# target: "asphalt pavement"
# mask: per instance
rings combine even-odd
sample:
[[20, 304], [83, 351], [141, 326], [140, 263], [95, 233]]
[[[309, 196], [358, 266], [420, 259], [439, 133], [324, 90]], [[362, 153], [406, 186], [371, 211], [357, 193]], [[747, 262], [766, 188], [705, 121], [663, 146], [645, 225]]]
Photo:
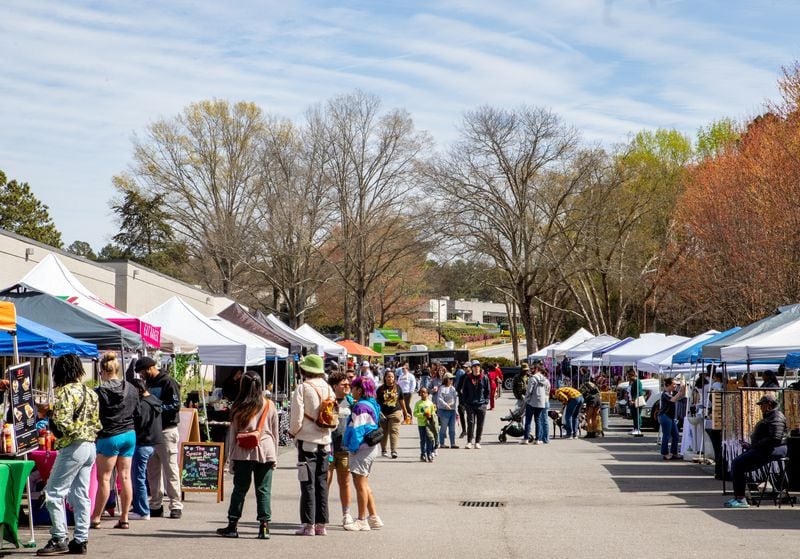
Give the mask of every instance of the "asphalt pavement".
[[[334, 483], [329, 502], [333, 522], [327, 537], [300, 537], [293, 535], [299, 521], [299, 492], [293, 451], [283, 453], [273, 481], [272, 540], [256, 540], [255, 495], [248, 495], [238, 541], [217, 537], [213, 530], [225, 524], [228, 501], [217, 504], [213, 495], [188, 493], [183, 518], [132, 522], [130, 531], [112, 529], [113, 519], [105, 520], [101, 529], [91, 531], [89, 554], [123, 559], [149, 556], [210, 558], [267, 553], [283, 557], [299, 556], [408, 558], [417, 556], [514, 558], [545, 557], [635, 558], [648, 557], [792, 557], [800, 545], [800, 507], [777, 509], [770, 500], [759, 509], [735, 510], [722, 508], [721, 482], [715, 481], [707, 468], [688, 462], [663, 462], [657, 450], [654, 432], [636, 440], [628, 435], [628, 422], [612, 416], [612, 427], [605, 438], [580, 440], [552, 439], [550, 445], [519, 445], [519, 438], [499, 443], [500, 418], [513, 403], [509, 396], [502, 397], [496, 410], [488, 414], [482, 450], [464, 450], [464, 439], [457, 440], [461, 449], [441, 449], [435, 463], [419, 462], [417, 426], [402, 426], [400, 458], [378, 458], [370, 480], [385, 528], [369, 532], [346, 532], [341, 529], [338, 492]], [[460, 505], [468, 501], [494, 501], [501, 506], [469, 507]], [[37, 543], [42, 546], [48, 538], [46, 530], [37, 530]], [[30, 555], [32, 550], [18, 550], [13, 554]], [[226, 494], [232, 484], [226, 479]]]

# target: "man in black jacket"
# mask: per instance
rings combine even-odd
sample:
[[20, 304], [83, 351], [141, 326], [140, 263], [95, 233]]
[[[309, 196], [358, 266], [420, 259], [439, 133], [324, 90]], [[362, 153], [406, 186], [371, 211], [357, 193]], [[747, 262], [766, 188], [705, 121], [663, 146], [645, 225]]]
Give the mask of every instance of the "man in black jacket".
[[461, 379], [461, 385], [458, 390], [460, 399], [464, 405], [467, 417], [467, 449], [479, 449], [486, 412], [489, 403], [490, 389], [488, 376], [484, 374], [479, 361], [473, 360], [471, 364], [471, 371]]
[[745, 496], [746, 482], [746, 474], [787, 455], [786, 437], [787, 425], [785, 416], [777, 408], [778, 402], [771, 393], [766, 393], [757, 403], [762, 412], [762, 419], [756, 425], [751, 436], [751, 443], [742, 442], [746, 451], [732, 461], [731, 472], [735, 497], [723, 505], [728, 508], [750, 508]]
[[164, 479], [166, 481], [166, 492], [169, 499], [170, 519], [181, 519], [183, 506], [181, 501], [180, 472], [178, 461], [179, 444], [178, 429], [180, 406], [180, 387], [172, 377], [158, 369], [157, 364], [152, 358], [144, 356], [135, 363], [135, 371], [143, 377], [151, 394], [162, 402], [161, 423], [163, 442], [153, 445], [154, 452], [147, 464], [148, 481], [150, 490], [150, 515], [154, 517], [163, 516]]

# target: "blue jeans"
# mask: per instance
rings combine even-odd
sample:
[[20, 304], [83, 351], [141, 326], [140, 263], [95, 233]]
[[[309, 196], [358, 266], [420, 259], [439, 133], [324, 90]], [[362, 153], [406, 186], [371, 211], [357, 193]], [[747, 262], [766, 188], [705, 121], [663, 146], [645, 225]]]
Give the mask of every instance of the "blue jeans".
[[531, 440], [531, 428], [536, 408], [535, 408], [527, 404], [525, 405], [524, 436], [524, 440]]
[[137, 444], [132, 461], [131, 473], [133, 490], [132, 510], [141, 516], [146, 516], [150, 514], [150, 510], [147, 489], [147, 465], [150, 458], [154, 452], [154, 447], [150, 446], [138, 446]]
[[451, 447], [455, 445], [455, 433], [456, 411], [454, 410], [439, 409], [438, 414], [440, 419], [439, 438], [439, 442], [440, 446], [444, 445], [446, 436], [449, 432], [449, 438]]
[[544, 444], [549, 444], [549, 418], [548, 413], [550, 408], [549, 401], [548, 401], [543, 409], [541, 414], [537, 420], [537, 432], [538, 434], [540, 427], [543, 438], [541, 439]]
[[547, 421], [547, 417], [546, 408], [534, 408], [535, 435], [537, 441], [545, 442], [549, 441], [549, 427]]
[[584, 402], [584, 398], [581, 395], [568, 401], [566, 408], [563, 414], [563, 421], [567, 438], [569, 438], [578, 434], [580, 410]]
[[73, 509], [75, 521], [74, 538], [76, 542], [88, 542], [88, 537], [91, 511], [90, 507], [89, 488], [91, 472], [96, 456], [95, 443], [79, 440], [59, 450], [44, 491], [45, 495], [45, 504], [51, 519], [50, 533], [52, 538], [60, 541], [67, 538], [67, 528], [64, 498]]
[[422, 455], [428, 456], [432, 456], [434, 448], [434, 439], [430, 436], [430, 432], [426, 426], [418, 426], [418, 429], [420, 441], [420, 450]]
[[661, 454], [665, 456], [670, 453], [674, 455], [678, 454], [678, 442], [679, 434], [676, 420], [664, 414], [659, 414], [658, 419], [661, 429], [662, 434], [661, 447]]

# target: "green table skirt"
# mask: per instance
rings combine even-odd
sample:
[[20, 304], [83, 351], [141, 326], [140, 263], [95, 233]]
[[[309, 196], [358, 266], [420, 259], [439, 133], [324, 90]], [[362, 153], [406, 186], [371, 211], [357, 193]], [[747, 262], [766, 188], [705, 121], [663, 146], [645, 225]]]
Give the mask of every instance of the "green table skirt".
[[0, 482], [5, 496], [0, 505], [0, 518], [2, 519], [4, 539], [19, 548], [18, 531], [19, 511], [24, 490], [29, 476], [34, 467], [34, 462], [29, 460], [0, 460]]

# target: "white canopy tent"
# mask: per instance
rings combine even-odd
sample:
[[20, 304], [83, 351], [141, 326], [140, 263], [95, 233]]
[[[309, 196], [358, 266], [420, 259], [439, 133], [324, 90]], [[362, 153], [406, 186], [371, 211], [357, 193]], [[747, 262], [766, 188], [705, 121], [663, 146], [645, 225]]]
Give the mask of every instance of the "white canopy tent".
[[639, 371], [653, 373], [660, 373], [679, 369], [682, 371], [691, 370], [691, 367], [681, 367], [672, 364], [672, 359], [675, 354], [700, 342], [707, 340], [720, 332], [716, 330], [710, 330], [704, 333], [644, 358], [637, 360], [636, 366]]
[[552, 348], [558, 345], [558, 343], [554, 343], [549, 345], [542, 348], [536, 352], [528, 355], [528, 360], [539, 359], [543, 359], [547, 357], [547, 352]]
[[317, 353], [321, 356], [330, 355], [341, 359], [345, 359], [347, 355], [347, 350], [342, 346], [324, 336], [308, 324], [304, 324], [296, 329], [296, 332], [304, 338], [316, 343], [318, 349]]
[[204, 365], [245, 366], [263, 365], [266, 361], [266, 345], [239, 337], [221, 324], [213, 322], [178, 297], [173, 297], [160, 306], [145, 314], [143, 318], [161, 325], [164, 331], [182, 338], [193, 339], [198, 345], [199, 356]]
[[787, 353], [800, 351], [800, 318], [776, 329], [745, 339], [721, 349], [721, 360], [725, 362], [740, 361], [768, 361], [776, 363], [782, 363], [786, 357]]
[[636, 364], [638, 360], [648, 357], [665, 349], [670, 348], [688, 340], [686, 336], [668, 335], [657, 333], [647, 333], [632, 341], [607, 352], [603, 356], [601, 361], [602, 365], [609, 366], [617, 366], [632, 365]]
[[601, 334], [576, 345], [568, 349], [565, 353], [566, 357], [570, 359], [590, 353], [597, 349], [602, 349], [620, 341], [619, 339], [613, 336], [605, 334]]
[[263, 338], [225, 319], [218, 316], [213, 316], [208, 318], [211, 323], [219, 326], [233, 335], [238, 340], [243, 341], [250, 345], [256, 346], [263, 345], [266, 357], [273, 357], [284, 358], [288, 357], [288, 349]]
[[266, 324], [284, 337], [294, 341], [302, 346], [312, 353], [317, 353], [317, 343], [307, 338], [286, 324], [273, 314], [270, 314], [265, 317]]
[[565, 340], [561, 342], [548, 347], [546, 356], [556, 360], [559, 360], [564, 357], [566, 351], [596, 336], [582, 327]]

